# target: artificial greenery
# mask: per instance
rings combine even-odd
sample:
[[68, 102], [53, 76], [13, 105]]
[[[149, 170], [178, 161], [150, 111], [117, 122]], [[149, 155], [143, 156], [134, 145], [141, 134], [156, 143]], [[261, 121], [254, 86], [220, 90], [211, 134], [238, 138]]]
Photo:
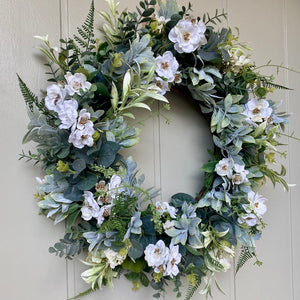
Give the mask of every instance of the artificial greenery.
[[[181, 297], [181, 279], [184, 275], [190, 284], [184, 299], [189, 300], [201, 286], [201, 294], [211, 295], [212, 283], [219, 287], [215, 277], [217, 273], [229, 269], [231, 258], [236, 255], [237, 244], [241, 244], [241, 252], [237, 267], [237, 271], [251, 258], [256, 258], [255, 240], [259, 238], [264, 227], [263, 216], [266, 211], [265, 198], [257, 192], [268, 177], [274, 185], [279, 182], [287, 189], [284, 165], [280, 171], [272, 168], [278, 155], [286, 155], [279, 148], [279, 139], [288, 120], [288, 114], [277, 112], [280, 105], [269, 98], [274, 89], [288, 89], [273, 81], [275, 77], [262, 75], [250, 56], [250, 49], [240, 42], [230, 28], [217, 28], [226, 17], [226, 13], [217, 10], [213, 16], [206, 13], [201, 17], [194, 17], [191, 4], [180, 8], [174, 0], [158, 1], [141, 0], [136, 12], [124, 11], [118, 14], [118, 4], [108, 0], [110, 12], [98, 12], [104, 21], [102, 29], [103, 39], [98, 39], [94, 29], [94, 0], [83, 24], [73, 38], [61, 39], [61, 49], [53, 48], [47, 37], [37, 37], [44, 42], [40, 48], [48, 60], [47, 66], [50, 85], [44, 98], [38, 99], [18, 75], [19, 85], [27, 106], [30, 122], [23, 143], [36, 142], [36, 152], [22, 152], [21, 157], [39, 163], [44, 168], [45, 178], [37, 178], [39, 185], [36, 197], [40, 211], [56, 224], [66, 220], [66, 235], [48, 251], [61, 257], [71, 259], [83, 251], [87, 254], [85, 263], [89, 268], [81, 276], [92, 287], [77, 296], [80, 297], [106, 285], [112, 286], [113, 280], [122, 274], [133, 283], [133, 289], [151, 286], [155, 291], [153, 298], [160, 298], [168, 282], [173, 282], [176, 296]], [[145, 179], [137, 170], [137, 166], [133, 159], [122, 157], [122, 149], [133, 147], [139, 140], [140, 129], [130, 124], [127, 119], [135, 119], [133, 108], [150, 109], [154, 101], [168, 102], [164, 95], [169, 90], [182, 94], [199, 108], [209, 123], [214, 146], [209, 152], [211, 159], [198, 170], [204, 172], [204, 182], [196, 195], [178, 193], [163, 201], [157, 201], [158, 189], [145, 189], [143, 183]]]

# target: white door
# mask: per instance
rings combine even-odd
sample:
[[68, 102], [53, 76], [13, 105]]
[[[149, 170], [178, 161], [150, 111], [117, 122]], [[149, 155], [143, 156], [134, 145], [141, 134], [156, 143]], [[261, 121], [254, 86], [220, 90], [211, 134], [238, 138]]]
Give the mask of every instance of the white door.
[[[74, 0], [0, 0], [0, 56], [1, 78], [0, 82], [1, 102], [1, 182], [1, 249], [0, 298], [4, 300], [65, 300], [89, 288], [80, 278], [80, 273], [86, 268], [79, 260], [67, 262], [48, 253], [48, 248], [64, 236], [64, 225], [53, 226], [51, 222], [38, 215], [38, 209], [32, 195], [36, 187], [34, 178], [40, 175], [36, 168], [17, 159], [22, 149], [32, 149], [33, 145], [20, 145], [28, 123], [25, 106], [18, 88], [16, 73], [20, 75], [36, 94], [47, 86], [38, 48], [39, 41], [32, 39], [34, 35], [48, 35], [53, 44], [58, 43], [59, 37], [71, 35], [82, 22], [88, 12], [90, 1]], [[289, 156], [281, 161], [288, 168], [287, 182], [299, 184], [288, 193], [278, 186], [275, 190], [269, 182], [263, 192], [268, 199], [268, 212], [265, 220], [268, 225], [261, 240], [257, 244], [258, 258], [264, 262], [262, 267], [253, 266], [249, 263], [235, 276], [233, 269], [219, 276], [218, 281], [226, 295], [215, 289], [213, 295], [215, 300], [295, 300], [300, 299], [300, 259], [298, 254], [300, 250], [300, 221], [298, 217], [300, 189], [300, 164], [299, 160], [300, 142], [283, 139], [287, 146]], [[193, 107], [182, 98], [170, 94], [171, 111], [165, 113], [171, 124], [166, 124], [165, 119], [156, 115], [144, 122], [141, 143], [129, 154], [134, 156], [147, 179], [146, 185], [161, 187], [161, 197], [165, 202], [174, 192], [196, 193], [201, 187], [202, 178], [198, 168], [209, 159], [206, 150], [212, 146], [207, 124]], [[198, 16], [207, 11], [214, 15], [215, 9], [228, 11], [228, 21], [224, 26], [240, 27], [240, 41], [247, 41], [253, 50], [253, 60], [257, 62], [257, 66], [265, 64], [271, 59], [273, 64], [281, 64], [300, 70], [300, 18], [300, 0], [220, 0], [200, 1], [192, 0], [194, 15]], [[293, 113], [287, 132], [300, 136], [300, 104], [298, 97], [300, 90], [300, 75], [282, 70], [277, 77], [278, 83], [291, 87], [293, 91], [277, 91], [274, 99], [283, 101], [282, 109]], [[82, 299], [152, 299], [153, 290], [143, 289], [135, 293], [131, 289], [131, 283], [123, 279], [116, 281], [114, 290], [106, 288]], [[126, 7], [133, 9], [139, 1], [121, 1], [120, 10]], [[95, 0], [97, 10], [108, 10], [105, 0]], [[175, 299], [170, 287], [164, 299]], [[275, 68], [264, 68], [268, 74], [277, 73]], [[147, 115], [139, 112], [139, 119], [143, 120]], [[195, 295], [194, 299], [205, 299], [205, 296]], [[187, 1], [180, 0], [180, 4], [187, 5]], [[188, 150], [182, 145], [189, 144]], [[182, 142], [178, 144], [178, 136]]]

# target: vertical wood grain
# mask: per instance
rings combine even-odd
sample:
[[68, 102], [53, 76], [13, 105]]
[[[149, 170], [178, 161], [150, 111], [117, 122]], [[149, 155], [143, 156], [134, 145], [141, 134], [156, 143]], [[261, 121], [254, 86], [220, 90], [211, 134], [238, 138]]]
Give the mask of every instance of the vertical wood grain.
[[[284, 192], [279, 185], [275, 190], [269, 182], [266, 187], [261, 191], [268, 199], [268, 211], [264, 220], [268, 225], [264, 231], [262, 238], [257, 244], [257, 248], [258, 258], [263, 261], [263, 266], [260, 268], [253, 266], [249, 263], [238, 274], [236, 280], [236, 299], [256, 299], [260, 300], [271, 299], [293, 299], [292, 296], [291, 245], [292, 241], [290, 219], [291, 215], [289, 197], [288, 193]], [[252, 1], [251, 4], [246, 1], [228, 1], [229, 5], [229, 26], [237, 26], [240, 28], [241, 36], [240, 40], [248, 41], [253, 50], [253, 57], [258, 66], [266, 63], [270, 58], [274, 64], [286, 63], [285, 42], [285, 18], [284, 5], [283, 1], [266, 1]], [[288, 100], [287, 93], [283, 91], [276, 91], [272, 97], [279, 101], [283, 100], [282, 110], [285, 111], [288, 107]], [[284, 72], [281, 71], [277, 77], [276, 82], [288, 85]], [[288, 160], [280, 159], [280, 162], [286, 166], [293, 167]], [[275, 73], [276, 75], [276, 70], [267, 69], [263, 70], [268, 74]], [[284, 138], [283, 142], [288, 142]]]
[[0, 131], [1, 145], [1, 170], [0, 174], [1, 194], [1, 251], [0, 298], [7, 300], [39, 300], [66, 299], [65, 287], [66, 283], [65, 262], [48, 253], [48, 248], [54, 244], [64, 233], [64, 227], [59, 225], [54, 228], [53, 223], [38, 214], [39, 209], [33, 196], [36, 191], [36, 185], [35, 177], [40, 175], [38, 168], [24, 161], [17, 161], [23, 147], [26, 152], [30, 147], [33, 151], [33, 145], [21, 145], [29, 120], [27, 116], [25, 104], [19, 91], [16, 73], [18, 73], [34, 93], [40, 96], [47, 85], [43, 60], [37, 47], [41, 42], [33, 38], [34, 35], [49, 35], [50, 40], [54, 43], [59, 40], [59, 1], [55, 0], [51, 1], [27, 0], [29, 1], [1, 0], [0, 21], [0, 54], [1, 77], [0, 84], [1, 102], [0, 109], [2, 124]]
[[[292, 274], [292, 279], [290, 283], [292, 290], [292, 300], [300, 299], [300, 288], [299, 284], [300, 278], [300, 259], [299, 255], [300, 249], [300, 220], [298, 213], [300, 210], [300, 201], [299, 203], [300, 187], [299, 173], [300, 167], [299, 155], [300, 149], [300, 142], [292, 139], [289, 139], [289, 154], [288, 156], [289, 162], [288, 166], [289, 182], [298, 184], [290, 190], [290, 219], [291, 229], [290, 227], [291, 241], [290, 248], [291, 254], [290, 267]], [[300, 62], [299, 58], [300, 48], [300, 37], [299, 33], [300, 21], [298, 16], [300, 9], [300, 2], [296, 0], [284, 0], [284, 9], [286, 26], [285, 30], [286, 40], [286, 65], [299, 71], [300, 71]], [[298, 138], [300, 135], [299, 101], [300, 89], [300, 75], [292, 72], [287, 72], [286, 74], [288, 86], [295, 90], [288, 92], [289, 103], [288, 107], [288, 111], [292, 113], [290, 126], [288, 127], [290, 135], [294, 132]]]

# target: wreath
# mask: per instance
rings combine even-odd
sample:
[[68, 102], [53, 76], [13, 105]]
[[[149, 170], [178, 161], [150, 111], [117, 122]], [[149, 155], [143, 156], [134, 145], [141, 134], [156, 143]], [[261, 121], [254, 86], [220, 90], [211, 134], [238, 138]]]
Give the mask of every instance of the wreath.
[[[91, 287], [80, 296], [106, 285], [112, 286], [114, 279], [122, 274], [133, 283], [133, 290], [150, 285], [155, 291], [154, 297], [159, 298], [168, 281], [172, 281], [179, 297], [182, 276], [189, 281], [186, 299], [190, 299], [203, 282], [201, 293], [210, 294], [212, 280], [217, 272], [230, 269], [230, 258], [236, 255], [237, 242], [242, 245], [236, 271], [250, 258], [255, 258], [257, 264], [261, 264], [256, 256], [255, 240], [259, 239], [264, 223], [262, 218], [267, 209], [264, 197], [257, 192], [268, 177], [273, 183], [281, 183], [288, 190], [288, 185], [284, 180], [285, 170], [283, 165], [280, 172], [269, 167], [275, 163], [275, 153], [283, 154], [276, 149], [289, 115], [276, 112], [280, 104], [266, 98], [272, 91], [286, 88], [273, 82], [274, 77], [261, 75], [249, 55], [250, 49], [240, 42], [229, 28], [214, 28], [227, 15], [217, 10], [214, 16], [193, 17], [190, 5], [181, 8], [173, 1], [142, 0], [136, 12], [123, 11], [120, 15], [113, 0], [108, 0], [111, 13], [99, 12], [104, 20], [102, 40], [94, 37], [94, 2], [92, 1], [87, 18], [74, 37], [60, 40], [60, 49], [51, 46], [47, 37], [38, 37], [45, 43], [39, 48], [48, 58], [49, 85], [43, 99], [39, 100], [19, 76], [19, 84], [27, 106], [30, 122], [23, 142], [35, 141], [36, 153], [22, 153], [21, 157], [41, 163], [45, 171], [45, 178], [36, 178], [39, 184], [36, 199], [42, 213], [56, 224], [66, 220], [66, 235], [48, 251], [69, 260], [83, 251], [87, 253], [85, 264], [89, 267], [81, 276]], [[140, 129], [129, 124], [127, 119], [134, 119], [133, 108], [149, 109], [152, 102], [161, 101], [165, 109], [169, 108], [164, 94], [171, 90], [183, 94], [199, 107], [210, 124], [214, 147], [209, 153], [212, 158], [200, 168], [205, 174], [203, 189], [195, 196], [179, 192], [163, 202], [155, 200], [159, 190], [143, 188], [144, 177], [136, 171], [137, 165], [131, 157], [125, 159], [119, 151], [133, 146], [138, 142]]]

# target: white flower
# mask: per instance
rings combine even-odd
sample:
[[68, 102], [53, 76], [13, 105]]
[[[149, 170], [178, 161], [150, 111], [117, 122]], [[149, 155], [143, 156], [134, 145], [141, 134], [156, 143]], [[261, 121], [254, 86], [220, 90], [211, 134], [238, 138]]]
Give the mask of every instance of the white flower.
[[230, 60], [230, 70], [235, 74], [239, 73], [241, 69], [242, 69], [245, 67], [250, 65], [251, 61], [245, 54], [245, 53], [242, 48], [237, 47], [233, 47], [229, 50]]
[[169, 255], [169, 248], [165, 246], [164, 241], [160, 240], [154, 245], [155, 244], [150, 244], [146, 247], [144, 252], [145, 254], [145, 259], [147, 262], [149, 264], [147, 265], [156, 268], [153, 270], [157, 273], [159, 273], [165, 269], [165, 264], [168, 259]]
[[248, 192], [248, 199], [250, 203], [249, 208], [250, 209], [259, 217], [262, 217], [265, 213], [267, 210], [267, 206], [264, 204], [266, 200], [267, 199], [253, 191], [249, 191], [251, 192]]
[[247, 174], [249, 174], [249, 171], [244, 169], [245, 167], [244, 165], [234, 164], [234, 170], [236, 173], [232, 175], [232, 183], [238, 185], [239, 185], [248, 181]]
[[154, 80], [154, 82], [159, 89], [161, 94], [163, 95], [168, 91], [170, 91], [169, 84], [168, 82], [159, 77], [155, 77]]
[[81, 90], [86, 91], [90, 89], [91, 83], [87, 81], [87, 79], [85, 75], [81, 73], [76, 73], [73, 75], [69, 72], [67, 72], [65, 76], [65, 78], [67, 81], [66, 89], [67, 89], [69, 95], [71, 96], [75, 94], [81, 95], [80, 89]]
[[169, 82], [173, 82], [175, 79], [175, 75], [179, 65], [176, 59], [172, 53], [173, 52], [167, 51], [162, 55], [164, 56], [157, 56], [156, 59], [157, 64], [156, 73], [160, 76], [164, 78]]
[[118, 188], [120, 185], [122, 181], [122, 178], [118, 175], [114, 174], [111, 178], [109, 183], [108, 186], [108, 197], [111, 199], [115, 199], [118, 193]]
[[206, 28], [205, 24], [201, 21], [197, 22], [193, 22], [190, 20], [180, 20], [175, 27], [172, 28], [169, 34], [169, 40], [175, 43], [174, 47], [177, 52], [182, 53], [192, 53], [202, 45], [207, 43], [205, 35]]
[[165, 231], [171, 229], [175, 227], [175, 223], [172, 219], [172, 221], [167, 220], [163, 225], [163, 228]]
[[113, 205], [111, 204], [108, 205], [102, 206], [100, 209], [99, 213], [97, 217], [97, 224], [100, 226], [104, 221], [106, 216], [107, 218], [111, 213], [111, 209]]
[[175, 73], [175, 77], [174, 82], [178, 84], [182, 82], [182, 76], [180, 72], [179, 71]]
[[165, 16], [159, 16], [158, 12], [156, 11], [154, 13], [156, 21], [157, 19], [157, 24], [156, 31], [157, 29], [160, 33], [161, 31], [162, 30], [164, 25], [169, 21], [171, 20], [168, 18], [163, 17]]
[[63, 101], [66, 95], [66, 94], [65, 90], [62, 90], [57, 84], [53, 84], [47, 87], [47, 95], [45, 98], [45, 105], [48, 109], [56, 112], [58, 111], [58, 107]]
[[172, 279], [174, 274], [175, 277], [179, 272], [178, 266], [176, 266], [180, 263], [181, 259], [181, 255], [179, 252], [179, 247], [178, 245], [174, 246], [174, 245], [170, 247], [169, 256], [168, 263], [167, 261], [165, 273], [162, 275], [166, 276], [170, 276]]
[[251, 227], [256, 225], [257, 223], [258, 225], [258, 221], [259, 221], [256, 215], [252, 213], [247, 213], [249, 214], [244, 214], [239, 217], [238, 219], [238, 223], [242, 224], [245, 223], [249, 226]]
[[93, 127], [93, 124], [91, 120], [90, 122], [90, 113], [88, 113], [86, 109], [82, 109], [79, 113], [78, 119], [77, 122], [77, 128], [83, 130], [86, 126], [89, 127]]
[[91, 220], [93, 218], [91, 217], [97, 218], [99, 214], [99, 207], [97, 203], [94, 199], [94, 194], [89, 191], [84, 191], [84, 195], [83, 195], [85, 199], [83, 204], [85, 205], [81, 208], [82, 216], [82, 218], [87, 221]]
[[156, 210], [158, 211], [160, 215], [165, 214], [163, 213], [167, 213], [172, 217], [170, 218], [176, 219], [176, 215], [177, 209], [175, 207], [171, 206], [170, 206], [168, 202], [161, 202], [157, 201], [155, 205]]
[[271, 116], [272, 112], [272, 108], [269, 107], [269, 102], [266, 100], [262, 99], [258, 100], [254, 98], [253, 98], [247, 102], [245, 106], [246, 108], [243, 114], [247, 116], [250, 120], [250, 121], [257, 122], [261, 122], [267, 119]]
[[218, 175], [223, 177], [224, 176], [228, 176], [226, 177], [231, 178], [232, 176], [234, 163], [233, 159], [229, 158], [223, 158], [223, 159], [219, 161], [215, 167], [215, 170]]
[[73, 126], [76, 122], [76, 121], [78, 114], [77, 110], [78, 108], [78, 102], [74, 99], [70, 99], [72, 100], [67, 100], [62, 102], [57, 108], [58, 115], [60, 120], [61, 120], [61, 124], [59, 126], [60, 129], [68, 129]]
[[111, 249], [106, 249], [104, 252], [105, 255], [107, 259], [110, 266], [110, 268], [114, 269], [117, 266], [121, 264], [122, 264], [126, 257], [126, 256], [121, 255], [119, 252], [116, 252]]
[[95, 131], [94, 131], [93, 127], [86, 126], [83, 130], [77, 129], [71, 132], [70, 136], [69, 137], [68, 142], [73, 144], [74, 146], [75, 147], [81, 149], [85, 146], [87, 146], [92, 147], [94, 143], [93, 135]]
[[170, 18], [164, 18], [166, 17], [161, 15], [161, 17], [157, 11], [154, 12], [155, 19], [156, 19], [158, 23], [165, 24], [170, 21]]
[[223, 271], [225, 272], [229, 269], [231, 268], [231, 264], [230, 264], [229, 260], [223, 257], [222, 256], [219, 260], [219, 264], [220, 262], [221, 264], [222, 265], [224, 269]]

